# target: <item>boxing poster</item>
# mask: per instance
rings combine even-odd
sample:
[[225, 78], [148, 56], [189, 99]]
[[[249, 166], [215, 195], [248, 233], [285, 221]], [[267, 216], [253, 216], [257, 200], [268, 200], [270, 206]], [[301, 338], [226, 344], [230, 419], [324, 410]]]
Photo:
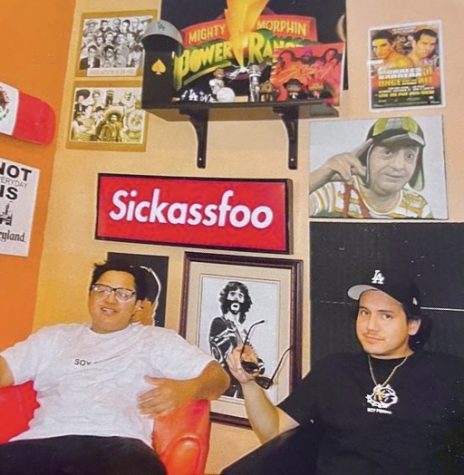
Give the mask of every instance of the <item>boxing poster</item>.
[[370, 110], [391, 109], [418, 107], [436, 107], [445, 105], [442, 26], [439, 20], [406, 24], [381, 26], [369, 29], [368, 38], [369, 80], [369, 92]]

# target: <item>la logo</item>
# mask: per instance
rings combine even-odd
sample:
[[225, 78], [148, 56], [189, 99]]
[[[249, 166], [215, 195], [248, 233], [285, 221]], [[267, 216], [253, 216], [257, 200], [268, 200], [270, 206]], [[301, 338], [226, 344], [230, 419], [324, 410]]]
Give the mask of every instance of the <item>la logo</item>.
[[381, 272], [381, 271], [376, 269], [372, 278], [371, 281], [372, 284], [383, 285], [385, 280], [385, 278]]

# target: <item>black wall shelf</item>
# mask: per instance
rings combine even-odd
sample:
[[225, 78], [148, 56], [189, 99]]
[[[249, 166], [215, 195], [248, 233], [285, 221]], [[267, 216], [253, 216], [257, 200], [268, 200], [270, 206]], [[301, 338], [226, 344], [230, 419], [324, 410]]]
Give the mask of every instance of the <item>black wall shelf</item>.
[[208, 126], [208, 120], [223, 121], [254, 120], [272, 120], [279, 119], [283, 121], [287, 132], [288, 142], [288, 168], [292, 170], [297, 169], [298, 161], [298, 119], [333, 117], [338, 117], [338, 111], [333, 107], [321, 101], [305, 100], [291, 100], [283, 102], [241, 102], [221, 103], [177, 102], [158, 104], [143, 104], [143, 109], [165, 120], [172, 121], [189, 120], [193, 126], [197, 136], [197, 168], [206, 168], [206, 157]]

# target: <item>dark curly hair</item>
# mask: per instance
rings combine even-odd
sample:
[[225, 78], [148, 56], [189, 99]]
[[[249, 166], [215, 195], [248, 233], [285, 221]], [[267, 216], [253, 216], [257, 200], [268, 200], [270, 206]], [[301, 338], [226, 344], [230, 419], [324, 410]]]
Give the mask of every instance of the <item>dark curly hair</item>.
[[245, 321], [246, 315], [252, 305], [252, 301], [248, 289], [245, 284], [237, 281], [229, 281], [226, 285], [221, 292], [219, 296], [220, 307], [223, 314], [227, 313], [228, 306], [227, 301], [227, 297], [230, 291], [235, 290], [240, 290], [244, 295], [244, 302], [241, 307], [239, 322], [242, 323]]

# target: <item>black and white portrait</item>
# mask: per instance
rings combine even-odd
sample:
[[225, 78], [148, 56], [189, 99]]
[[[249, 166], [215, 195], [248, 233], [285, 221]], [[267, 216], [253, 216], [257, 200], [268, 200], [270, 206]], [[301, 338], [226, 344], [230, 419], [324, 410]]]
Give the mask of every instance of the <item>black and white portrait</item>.
[[[257, 324], [249, 333], [247, 343], [252, 346], [259, 360], [260, 373], [264, 374], [267, 366], [271, 371], [276, 366], [279, 357], [278, 350], [278, 333], [269, 330], [274, 328], [277, 323], [278, 315], [278, 283], [274, 282], [224, 279], [204, 276], [201, 283], [202, 288], [200, 332], [200, 347], [206, 349], [227, 369], [226, 359], [229, 353], [237, 346], [242, 346], [251, 326], [259, 321], [264, 320], [262, 324]], [[240, 386], [232, 377], [231, 387], [226, 391], [225, 396], [242, 398]]]
[[[226, 360], [229, 354], [238, 346], [242, 346], [246, 343], [252, 346], [251, 339], [252, 337], [251, 332], [253, 329], [247, 321], [247, 316], [253, 304], [248, 287], [247, 285], [239, 281], [229, 281], [224, 286], [220, 292], [218, 298], [220, 310], [220, 314], [211, 319], [208, 340], [211, 354], [219, 361], [227, 372], [228, 368]], [[231, 385], [224, 395], [235, 397], [243, 397], [241, 386], [231, 374]], [[263, 374], [265, 370], [264, 362], [257, 354], [258, 360], [259, 373]], [[261, 320], [254, 324], [261, 325], [267, 323]]]
[[135, 320], [145, 325], [165, 326], [168, 265], [169, 258], [166, 256], [161, 256], [137, 254], [129, 254], [113, 252], [108, 252], [107, 256], [107, 260], [118, 261], [123, 261], [133, 265], [141, 267], [145, 271], [147, 291], [147, 297], [142, 303], [135, 316]]
[[82, 26], [77, 69], [78, 75], [91, 76], [135, 76], [139, 74], [143, 65], [144, 48], [141, 41], [148, 25], [154, 17], [155, 12], [128, 12], [124, 14], [113, 13], [101, 14], [97, 17], [84, 15]]
[[94, 87], [89, 85], [75, 86], [68, 142], [68, 146], [77, 146], [81, 144], [87, 148], [104, 148], [108, 146], [118, 149], [125, 146], [132, 147], [143, 146], [145, 139], [146, 112], [141, 109], [141, 87]]
[[[287, 396], [292, 387], [301, 377], [301, 338], [302, 334], [301, 307], [302, 303], [300, 289], [301, 283], [302, 261], [287, 259], [263, 258], [255, 259], [243, 256], [188, 252], [185, 255], [182, 309], [180, 332], [189, 341], [212, 355], [227, 370], [227, 355], [245, 342], [253, 348], [257, 358], [257, 367], [249, 370], [258, 372], [257, 377], [268, 382], [265, 394], [276, 404]], [[249, 426], [245, 413], [244, 400], [236, 382], [232, 379], [230, 387], [220, 399], [212, 402], [212, 418], [220, 422]]]

